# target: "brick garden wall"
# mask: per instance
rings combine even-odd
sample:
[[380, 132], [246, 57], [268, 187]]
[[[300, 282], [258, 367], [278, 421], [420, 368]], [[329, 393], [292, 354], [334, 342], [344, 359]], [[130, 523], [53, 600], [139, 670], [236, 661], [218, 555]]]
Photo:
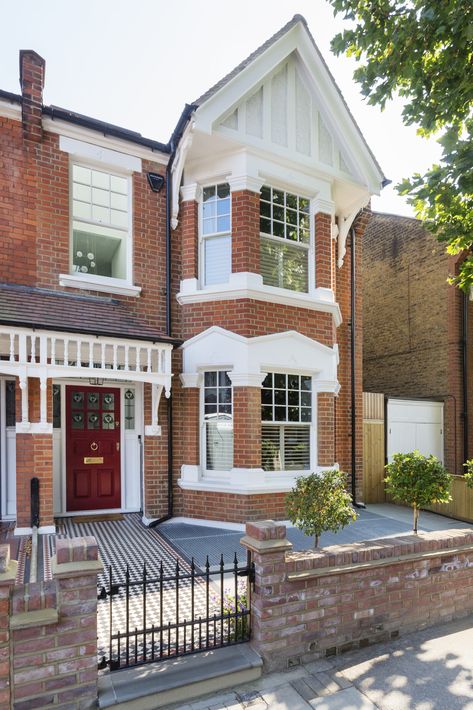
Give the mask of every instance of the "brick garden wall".
[[56, 540], [56, 555], [52, 561], [54, 580], [13, 587], [17, 563], [9, 561], [9, 545], [0, 545], [0, 564], [3, 571], [0, 577], [0, 707], [27, 710], [55, 707], [73, 710], [97, 707], [97, 572], [102, 568], [94, 538], [60, 539]]
[[447, 530], [330, 547], [315, 551], [293, 552], [286, 538], [285, 526], [268, 521], [261, 523], [247, 523], [243, 544], [251, 550], [256, 570], [256, 581], [252, 599], [252, 644], [262, 656], [267, 670], [282, 668], [318, 657], [332, 655], [396, 637], [400, 634], [436, 624], [473, 613], [473, 532], [469, 530]]

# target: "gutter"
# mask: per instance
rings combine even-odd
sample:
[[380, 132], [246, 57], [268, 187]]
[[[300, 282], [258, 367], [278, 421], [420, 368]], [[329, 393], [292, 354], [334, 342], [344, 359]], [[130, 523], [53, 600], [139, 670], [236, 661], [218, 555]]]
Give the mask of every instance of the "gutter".
[[[180, 139], [196, 107], [194, 104], [186, 104], [167, 146], [170, 151], [170, 157], [166, 169], [166, 280], [166, 336], [170, 338], [172, 330], [171, 297], [172, 279], [172, 242], [171, 238], [172, 196], [172, 169]], [[167, 491], [167, 513], [162, 517], [151, 522], [147, 527], [154, 528], [173, 517], [173, 429], [172, 420], [173, 402], [172, 391], [168, 401], [167, 412], [167, 458], [168, 462]]]

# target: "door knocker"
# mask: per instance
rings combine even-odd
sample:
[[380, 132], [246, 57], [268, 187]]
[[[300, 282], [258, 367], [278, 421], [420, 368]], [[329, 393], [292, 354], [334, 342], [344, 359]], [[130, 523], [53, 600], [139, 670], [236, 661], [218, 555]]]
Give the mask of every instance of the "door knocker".
[[98, 448], [98, 444], [96, 442], [92, 442], [90, 446], [90, 447], [92, 451], [96, 451]]

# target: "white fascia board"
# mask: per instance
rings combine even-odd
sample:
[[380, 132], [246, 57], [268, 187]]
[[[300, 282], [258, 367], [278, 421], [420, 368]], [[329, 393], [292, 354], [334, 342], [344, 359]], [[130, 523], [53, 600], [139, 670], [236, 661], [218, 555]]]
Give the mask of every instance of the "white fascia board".
[[142, 162], [140, 158], [123, 153], [100, 146], [65, 136], [59, 135], [59, 147], [61, 151], [68, 153], [79, 160], [92, 161], [95, 163], [102, 163], [130, 173], [135, 172], [141, 172], [142, 168]]
[[6, 118], [21, 121], [22, 115], [21, 105], [17, 103], [11, 102], [7, 100], [0, 100], [0, 116]]
[[57, 119], [43, 118], [43, 128], [45, 131], [74, 139], [115, 151], [146, 160], [166, 166], [169, 159], [168, 155], [134, 143], [110, 136], [106, 136], [96, 131], [72, 124], [68, 122]]

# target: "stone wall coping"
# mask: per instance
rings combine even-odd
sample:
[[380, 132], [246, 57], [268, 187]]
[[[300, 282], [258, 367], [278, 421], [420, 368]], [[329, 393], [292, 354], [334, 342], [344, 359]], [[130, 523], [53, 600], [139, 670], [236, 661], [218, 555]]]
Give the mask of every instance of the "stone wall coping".
[[58, 563], [55, 554], [51, 559], [51, 568], [53, 577], [60, 578], [82, 576], [89, 574], [95, 574], [103, 571], [104, 566], [101, 560], [92, 560], [60, 563]]
[[286, 539], [280, 539], [258, 540], [252, 537], [246, 535], [240, 539], [240, 544], [252, 551], [261, 554], [276, 552], [287, 552], [291, 550], [294, 545]]
[[417, 561], [439, 557], [442, 557], [473, 552], [473, 544], [451, 548], [446, 548], [435, 551], [429, 551], [421, 553], [413, 553], [405, 555], [385, 558], [362, 562], [330, 567], [321, 567], [301, 572], [290, 573], [286, 576], [288, 581], [299, 581], [311, 578], [318, 577], [329, 576], [360, 571], [367, 569], [390, 565], [401, 564], [413, 560]]
[[24, 612], [10, 616], [10, 630], [16, 630], [24, 628], [53, 624], [57, 624], [59, 619], [58, 609], [53, 608], [47, 608], [34, 611]]
[[448, 554], [473, 551], [473, 529], [453, 529], [442, 531], [421, 532], [421, 533], [342, 545], [335, 545], [324, 548], [299, 552], [291, 552], [286, 555], [287, 579], [296, 579], [347, 572], [372, 566], [400, 563], [407, 560], [441, 556]]
[[5, 585], [10, 585], [14, 584], [17, 574], [18, 566], [18, 562], [15, 560], [10, 560], [7, 568], [5, 572], [0, 572], [0, 586]]

